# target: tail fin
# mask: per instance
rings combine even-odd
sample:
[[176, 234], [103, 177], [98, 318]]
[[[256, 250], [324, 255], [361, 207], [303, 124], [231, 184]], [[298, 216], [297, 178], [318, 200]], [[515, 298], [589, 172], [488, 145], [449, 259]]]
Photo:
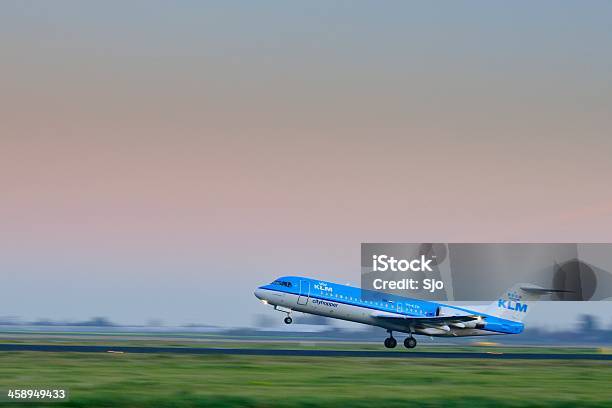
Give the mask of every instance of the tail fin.
[[494, 302], [488, 306], [485, 312], [490, 315], [513, 321], [520, 322], [524, 319], [529, 309], [528, 302], [537, 300], [543, 295], [562, 292], [569, 292], [564, 290], [546, 289], [530, 284], [516, 284], [510, 289], [506, 291]]

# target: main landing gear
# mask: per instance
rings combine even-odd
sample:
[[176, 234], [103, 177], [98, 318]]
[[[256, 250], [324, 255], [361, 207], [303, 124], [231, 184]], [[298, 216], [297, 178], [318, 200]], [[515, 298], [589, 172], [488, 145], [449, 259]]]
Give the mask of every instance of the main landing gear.
[[[384, 340], [384, 346], [387, 348], [395, 348], [397, 345], [397, 340], [392, 336], [392, 332], [393, 331], [389, 330], [387, 332], [389, 333], [389, 337]], [[416, 347], [417, 343], [416, 339], [410, 334], [404, 341], [404, 346], [407, 348], [411, 349]]]
[[416, 347], [417, 343], [416, 339], [411, 335], [404, 340], [404, 346], [407, 348], [411, 348], [409, 349]]
[[290, 316], [286, 316], [288, 317], [285, 317], [284, 322], [286, 324], [291, 324], [292, 322], [292, 318]]
[[392, 331], [388, 329], [389, 337], [384, 340], [384, 344], [386, 348], [395, 348], [397, 344], [397, 340], [392, 336]]

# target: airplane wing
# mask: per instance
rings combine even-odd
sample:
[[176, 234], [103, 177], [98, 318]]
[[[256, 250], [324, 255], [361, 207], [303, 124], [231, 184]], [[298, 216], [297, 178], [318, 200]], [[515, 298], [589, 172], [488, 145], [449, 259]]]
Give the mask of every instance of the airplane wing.
[[418, 316], [409, 316], [401, 315], [385, 312], [376, 312], [371, 315], [374, 317], [383, 320], [391, 321], [399, 323], [404, 323], [407, 325], [418, 325], [434, 327], [447, 325], [453, 323], [460, 323], [472, 321], [480, 319], [480, 316], [472, 315], [441, 316], [422, 317]]

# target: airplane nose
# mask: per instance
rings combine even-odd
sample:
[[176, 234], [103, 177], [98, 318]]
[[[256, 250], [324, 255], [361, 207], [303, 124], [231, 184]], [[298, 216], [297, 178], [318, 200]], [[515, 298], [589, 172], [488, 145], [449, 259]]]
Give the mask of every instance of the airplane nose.
[[258, 299], [263, 300], [263, 290], [261, 288], [257, 288], [254, 292], [254, 294]]

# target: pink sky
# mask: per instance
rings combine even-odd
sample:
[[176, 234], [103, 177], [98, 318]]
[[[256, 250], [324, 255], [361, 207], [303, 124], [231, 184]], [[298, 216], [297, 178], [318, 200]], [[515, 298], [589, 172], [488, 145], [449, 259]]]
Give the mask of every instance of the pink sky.
[[[409, 24], [389, 15], [363, 19], [366, 11], [327, 10], [304, 14], [297, 10], [244, 12], [216, 7], [214, 12], [179, 10], [156, 5], [140, 21], [138, 10], [127, 9], [118, 20], [109, 8], [92, 12], [77, 6], [67, 14], [59, 8], [46, 10], [14, 4], [0, 20], [2, 63], [0, 111], [0, 183], [3, 193], [0, 209], [0, 267], [10, 278], [3, 314], [60, 318], [100, 315], [131, 321], [155, 316], [174, 322], [216, 320], [200, 311], [220, 296], [212, 284], [233, 276], [245, 299], [239, 309], [252, 305], [251, 288], [282, 274], [299, 273], [358, 283], [360, 242], [465, 241], [606, 242], [612, 239], [612, 142], [610, 32], [606, 18], [560, 9], [542, 18], [543, 27], [525, 16], [521, 33], [501, 22], [501, 10], [481, 10], [491, 22], [464, 14], [453, 17], [424, 6], [421, 23]], [[54, 294], [36, 284], [56, 279]], [[223, 12], [237, 26], [214, 23]], [[246, 319], [238, 309], [227, 318], [238, 323]], [[159, 307], [158, 298], [166, 296], [173, 307]], [[138, 296], [137, 312], [126, 311]], [[572, 14], [577, 26], [562, 25]], [[24, 291], [38, 301], [24, 302]]]

